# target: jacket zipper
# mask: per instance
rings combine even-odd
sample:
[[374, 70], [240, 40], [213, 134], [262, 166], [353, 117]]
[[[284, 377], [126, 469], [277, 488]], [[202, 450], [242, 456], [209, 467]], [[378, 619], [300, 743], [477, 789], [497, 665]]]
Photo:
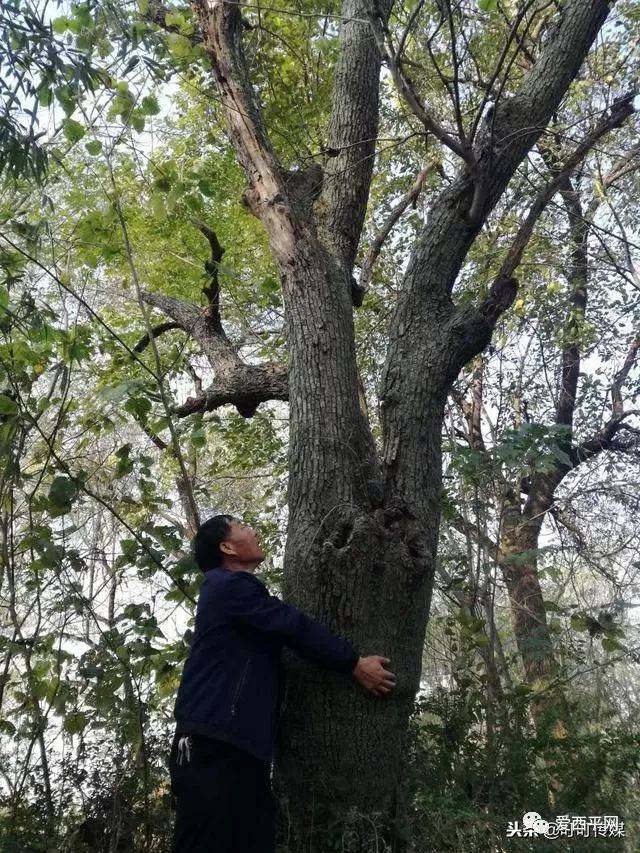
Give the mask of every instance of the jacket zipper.
[[236, 708], [236, 703], [238, 699], [246, 677], [246, 675], [251, 658], [249, 657], [246, 662], [243, 671], [240, 681], [239, 681], [235, 691], [231, 708], [231, 716], [235, 718]]
[[281, 718], [285, 711], [287, 706], [288, 688], [289, 686], [288, 679], [285, 674], [283, 678], [284, 682], [284, 695], [280, 706], [279, 711], [278, 717]]

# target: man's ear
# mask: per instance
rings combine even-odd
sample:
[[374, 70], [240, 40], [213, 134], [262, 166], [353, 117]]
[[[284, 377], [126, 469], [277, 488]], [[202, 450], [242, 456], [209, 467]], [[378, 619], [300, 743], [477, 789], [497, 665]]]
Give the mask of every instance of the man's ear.
[[224, 553], [228, 555], [235, 555], [235, 551], [231, 545], [227, 541], [223, 541], [219, 543], [219, 549]]

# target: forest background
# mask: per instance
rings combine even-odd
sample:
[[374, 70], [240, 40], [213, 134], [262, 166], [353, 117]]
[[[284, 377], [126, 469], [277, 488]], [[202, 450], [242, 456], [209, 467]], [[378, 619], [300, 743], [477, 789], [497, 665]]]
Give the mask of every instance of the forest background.
[[[199, 522], [227, 511], [257, 527], [269, 556], [259, 574], [275, 590], [353, 640], [363, 652], [388, 654], [399, 679], [397, 695], [381, 701], [291, 656], [274, 782], [280, 805], [280, 851], [637, 850], [640, 845], [640, 526], [639, 503], [640, 148], [636, 99], [640, 7], [587, 0], [379, 0], [164, 4], [156, 0], [68, 3], [8, 0], [1, 9], [0, 192], [0, 850], [5, 851], [168, 851], [172, 818], [167, 766], [175, 694], [191, 637], [200, 576], [188, 549]], [[625, 835], [546, 840], [507, 836], [507, 825], [534, 810], [544, 817], [612, 815], [624, 822]]]

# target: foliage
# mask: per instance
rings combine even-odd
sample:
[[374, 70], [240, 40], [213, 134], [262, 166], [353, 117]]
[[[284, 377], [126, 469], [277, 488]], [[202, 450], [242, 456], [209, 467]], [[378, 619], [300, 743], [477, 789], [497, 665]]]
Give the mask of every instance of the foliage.
[[[222, 324], [229, 340], [247, 363], [288, 362], [286, 309], [265, 233], [241, 201], [245, 180], [222, 127], [222, 114], [192, 13], [186, 6], [93, 2], [61, 5], [54, 14], [46, 5], [9, 0], [1, 14], [3, 115], [0, 121], [0, 490], [1, 589], [0, 846], [3, 850], [165, 850], [171, 818], [166, 769], [173, 701], [189, 645], [200, 576], [190, 554], [191, 512], [233, 511], [259, 529], [270, 556], [262, 575], [278, 589], [287, 516], [288, 407], [272, 400], [247, 419], [231, 405], [182, 417], [176, 409], [215, 380], [215, 367], [187, 329], [169, 329], [141, 348], [142, 337], [168, 316], [141, 292], [188, 301], [202, 312], [210, 306], [204, 289], [218, 276]], [[632, 121], [592, 151], [574, 178], [584, 204], [601, 199], [589, 246], [590, 287], [587, 312], [579, 317], [571, 307], [569, 227], [558, 195], [541, 216], [518, 269], [519, 293], [484, 356], [484, 450], [470, 444], [460, 401], [472, 390], [474, 365], [460, 373], [442, 437], [446, 468], [440, 560], [422, 675], [428, 698], [418, 701], [411, 772], [412, 842], [417, 851], [504, 849], [506, 824], [530, 809], [549, 815], [547, 768], [551, 762], [561, 783], [552, 812], [621, 814], [637, 843], [638, 782], [637, 685], [638, 507], [636, 457], [605, 454], [567, 476], [537, 546], [511, 558], [510, 566], [535, 565], [555, 646], [568, 682], [575, 724], [557, 740], [536, 734], [527, 722], [536, 692], [525, 683], [496, 556], [476, 534], [498, 541], [504, 485], [529, 487], [533, 477], [569, 467], [571, 447], [602, 427], [611, 404], [611, 389], [640, 320], [634, 243], [639, 185], [635, 169], [605, 189], [603, 176], [635, 144], [637, 129]], [[456, 159], [417, 126], [383, 72], [380, 135], [359, 263], [425, 162], [430, 168], [421, 194], [386, 241], [355, 323], [358, 360], [376, 441], [380, 441], [378, 390], [387, 334], [406, 261], [435, 200], [456, 174]], [[326, 149], [333, 70], [339, 47], [338, 12], [303, 0], [293, 9], [245, 7], [245, 48], [266, 123], [285, 167], [295, 169], [333, 157]], [[579, 142], [635, 73], [626, 50], [637, 38], [638, 10], [618, 3], [615, 16], [545, 134], [553, 151], [564, 152]], [[529, 156], [471, 248], [453, 291], [461, 307], [488, 293], [517, 230], [548, 173], [539, 150]], [[397, 41], [410, 22], [405, 58], [420, 97], [452, 128], [454, 60], [438, 2], [398, 5], [389, 25]], [[460, 95], [464, 117], [488, 113], [485, 84], [503, 53], [518, 3], [474, 0], [454, 9], [463, 59]], [[572, 430], [555, 422], [557, 381], [568, 346], [579, 347], [583, 357]], [[374, 843], [379, 827], [355, 812], [327, 845], [363, 834]], [[499, 82], [505, 97], [519, 85], [528, 65], [510, 41], [509, 71]], [[544, 3], [527, 22], [532, 51], [545, 39], [550, 11]], [[497, 655], [505, 697], [498, 708], [489, 690], [488, 652]], [[201, 223], [215, 230], [225, 255], [215, 263]], [[632, 404], [640, 388], [634, 370], [625, 383], [625, 402]]]
[[[528, 850], [532, 841], [522, 838], [506, 838], [507, 825], [533, 810], [552, 822], [559, 815], [619, 815], [625, 817], [625, 849], [632, 850], [637, 843], [640, 815], [637, 794], [639, 735], [637, 729], [607, 721], [592, 730], [562, 732], [560, 738], [538, 736], [525, 721], [528, 700], [516, 692], [506, 696], [498, 709], [489, 705], [481, 694], [472, 694], [460, 689], [439, 689], [416, 705], [416, 747], [412, 757], [411, 788], [416, 849], [427, 851], [492, 850]], [[581, 850], [620, 850], [621, 839], [581, 838]], [[558, 838], [548, 843], [539, 837], [534, 844], [541, 849], [574, 850], [575, 841]], [[563, 785], [549, 803], [548, 791], [550, 761]], [[575, 712], [587, 722], [589, 709], [576, 707]]]

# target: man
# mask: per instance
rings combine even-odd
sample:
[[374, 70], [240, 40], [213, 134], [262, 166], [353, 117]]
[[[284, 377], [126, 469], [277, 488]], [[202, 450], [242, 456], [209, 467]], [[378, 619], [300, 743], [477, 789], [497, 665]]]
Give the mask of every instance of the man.
[[270, 767], [278, 715], [281, 678], [280, 652], [284, 644], [319, 665], [354, 678], [374, 695], [383, 696], [395, 686], [395, 676], [382, 665], [391, 661], [378, 655], [361, 657], [346, 640], [336, 635], [298, 609], [269, 594], [265, 585], [252, 574], [265, 557], [254, 529], [229, 515], [217, 515], [201, 525], [194, 539], [194, 558], [205, 575], [197, 606], [194, 635], [175, 703], [176, 730], [170, 756], [171, 787], [176, 799], [176, 817], [172, 853], [271, 853], [275, 850], [274, 805], [270, 784]]

